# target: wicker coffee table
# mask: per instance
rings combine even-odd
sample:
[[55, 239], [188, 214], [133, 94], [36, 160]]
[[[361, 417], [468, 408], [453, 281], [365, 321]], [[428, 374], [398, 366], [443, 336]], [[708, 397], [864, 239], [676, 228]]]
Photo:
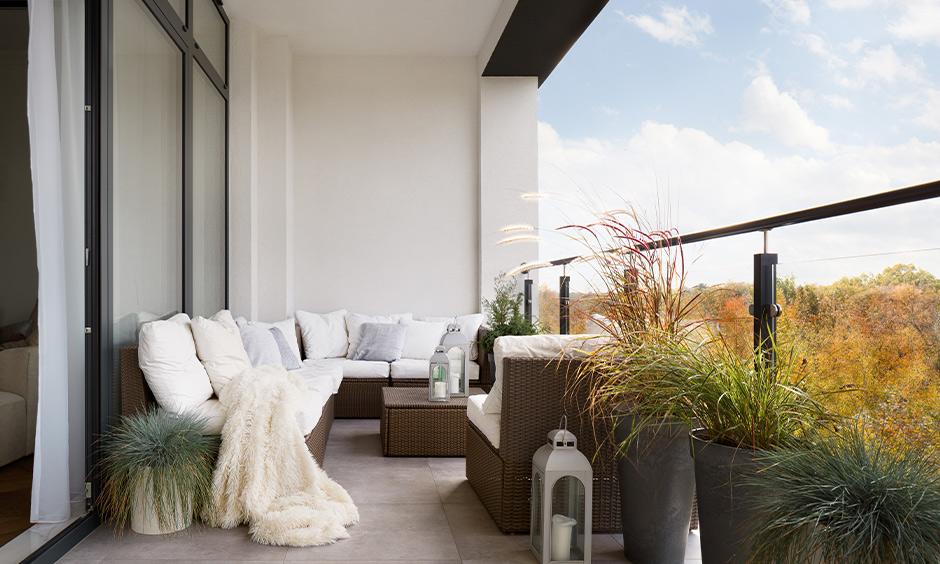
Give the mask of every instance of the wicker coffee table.
[[[466, 412], [467, 397], [453, 398], [446, 402], [429, 402], [427, 388], [400, 388], [388, 387], [382, 389], [383, 403], [380, 420], [380, 433], [384, 456], [465, 456], [467, 420]], [[471, 395], [484, 393], [482, 389], [470, 388]]]

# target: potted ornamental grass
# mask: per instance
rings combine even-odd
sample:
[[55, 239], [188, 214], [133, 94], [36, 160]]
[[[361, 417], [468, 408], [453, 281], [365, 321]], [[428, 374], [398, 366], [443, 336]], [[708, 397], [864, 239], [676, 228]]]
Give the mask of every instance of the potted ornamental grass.
[[664, 369], [671, 377], [688, 383], [688, 394], [682, 398], [690, 408], [688, 414], [698, 427], [691, 432], [703, 563], [739, 563], [747, 560], [753, 533], [751, 503], [756, 495], [750, 478], [764, 465], [763, 456], [782, 448], [796, 448], [809, 443], [820, 433], [826, 431], [836, 419], [807, 390], [805, 376], [797, 372], [794, 354], [776, 346], [772, 349], [777, 362], [768, 362], [764, 351], [759, 348], [743, 355], [719, 335], [696, 347], [673, 350], [661, 357]]
[[587, 387], [588, 403], [586, 409], [590, 418], [616, 430], [609, 440], [616, 442], [621, 493], [621, 510], [625, 556], [634, 564], [684, 562], [694, 495], [694, 471], [689, 449], [691, 412], [690, 385], [683, 374], [669, 373], [669, 357], [691, 348], [702, 323], [694, 311], [701, 296], [686, 291], [686, 263], [682, 245], [673, 231], [652, 229], [634, 209], [604, 213], [594, 223], [564, 227], [589, 250], [584, 263], [593, 266], [596, 282], [589, 310], [601, 316], [602, 334], [568, 387]]
[[760, 458], [762, 470], [750, 477], [748, 485], [757, 491], [751, 503], [755, 515], [752, 527], [752, 546], [750, 562], [807, 562], [857, 564], [935, 564], [940, 556], [940, 468], [936, 454], [915, 443], [892, 449], [876, 436], [869, 436], [854, 426], [840, 433], [821, 436], [811, 443], [791, 446], [768, 452]]
[[129, 524], [133, 531], [143, 534], [168, 534], [187, 528], [209, 503], [214, 462], [218, 451], [218, 437], [203, 435], [204, 421], [188, 414], [180, 415], [154, 407], [123, 418], [101, 438], [102, 458], [97, 467], [104, 479], [97, 503], [102, 518], [121, 530]]

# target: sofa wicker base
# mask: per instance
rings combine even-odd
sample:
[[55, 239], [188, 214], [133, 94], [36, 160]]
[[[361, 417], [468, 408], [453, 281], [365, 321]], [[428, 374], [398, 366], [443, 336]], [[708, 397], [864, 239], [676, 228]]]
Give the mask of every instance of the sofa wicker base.
[[[467, 398], [453, 398], [447, 402], [429, 402], [425, 387], [393, 387], [383, 389], [383, 406], [380, 422], [380, 434], [384, 456], [465, 456], [467, 419], [466, 413]], [[484, 393], [479, 389], [471, 389], [472, 394]]]
[[344, 377], [336, 395], [335, 418], [379, 418], [381, 414], [382, 396], [382, 389], [388, 386], [388, 377], [368, 378], [358, 378]]

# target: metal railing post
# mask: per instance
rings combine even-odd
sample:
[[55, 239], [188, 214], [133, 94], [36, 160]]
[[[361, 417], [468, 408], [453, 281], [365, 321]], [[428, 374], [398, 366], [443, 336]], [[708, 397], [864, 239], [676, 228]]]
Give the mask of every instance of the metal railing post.
[[776, 268], [778, 255], [774, 253], [766, 253], [754, 254], [754, 302], [750, 308], [750, 312], [753, 317], [754, 348], [762, 351], [765, 364], [772, 367], [776, 362], [774, 347], [776, 340], [776, 319], [783, 310], [776, 302]]
[[563, 274], [560, 278], [559, 305], [559, 333], [563, 335], [569, 334], [570, 328], [569, 317], [570, 295], [569, 291], [570, 277]]
[[533, 281], [527, 277], [524, 281], [524, 295], [523, 299], [524, 309], [524, 314], [525, 318], [528, 323], [532, 323], [532, 314], [533, 294], [532, 296]]

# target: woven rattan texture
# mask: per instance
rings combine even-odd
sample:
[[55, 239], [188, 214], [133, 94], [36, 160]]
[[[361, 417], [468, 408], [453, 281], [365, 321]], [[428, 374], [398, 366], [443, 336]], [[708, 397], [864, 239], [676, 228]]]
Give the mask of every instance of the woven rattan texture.
[[120, 351], [120, 379], [117, 386], [120, 394], [120, 414], [125, 415], [132, 415], [145, 408], [152, 403], [156, 403], [155, 398], [146, 383], [144, 375], [139, 366], [138, 359], [138, 346], [123, 347]]
[[381, 414], [382, 398], [382, 389], [388, 386], [388, 378], [354, 378], [344, 377], [336, 397], [336, 405], [335, 409], [337, 418], [379, 418]]
[[331, 396], [322, 409], [320, 420], [311, 432], [306, 438], [306, 444], [308, 449], [321, 467], [324, 461], [327, 442], [332, 426], [334, 420], [335, 406], [335, 394]]
[[[454, 398], [447, 402], [432, 402], [428, 400], [426, 387], [416, 388], [399, 387], [383, 389], [383, 406], [380, 422], [380, 435], [383, 447], [383, 454], [387, 456], [464, 456], [466, 447], [466, 437], [467, 423], [466, 412], [467, 398]], [[479, 389], [471, 389], [472, 394], [484, 393]]]
[[[120, 397], [121, 415], [131, 415], [143, 409], [148, 405], [156, 402], [155, 398], [147, 385], [142, 371], [139, 366], [136, 346], [121, 348], [120, 354], [121, 364]], [[326, 402], [317, 425], [305, 438], [308, 449], [322, 466], [326, 446], [334, 417], [335, 394]]]
[[493, 463], [491, 455], [481, 461], [473, 460], [483, 449], [467, 449], [467, 477], [476, 492], [487, 491], [494, 485], [480, 480], [501, 479], [500, 509], [496, 511], [481, 497], [500, 529], [505, 532], [527, 532], [529, 528], [529, 507], [532, 455], [546, 441], [547, 432], [558, 427], [561, 415], [568, 414], [568, 430], [577, 435], [579, 450], [593, 461], [593, 532], [612, 532], [620, 530], [620, 501], [614, 446], [602, 439], [611, 431], [604, 422], [596, 430], [582, 413], [587, 398], [583, 388], [576, 393], [566, 394], [566, 383], [570, 373], [573, 378], [581, 364], [579, 360], [505, 358], [503, 362], [502, 403], [500, 426], [500, 447], [497, 457], [502, 467], [499, 473], [490, 467]]

